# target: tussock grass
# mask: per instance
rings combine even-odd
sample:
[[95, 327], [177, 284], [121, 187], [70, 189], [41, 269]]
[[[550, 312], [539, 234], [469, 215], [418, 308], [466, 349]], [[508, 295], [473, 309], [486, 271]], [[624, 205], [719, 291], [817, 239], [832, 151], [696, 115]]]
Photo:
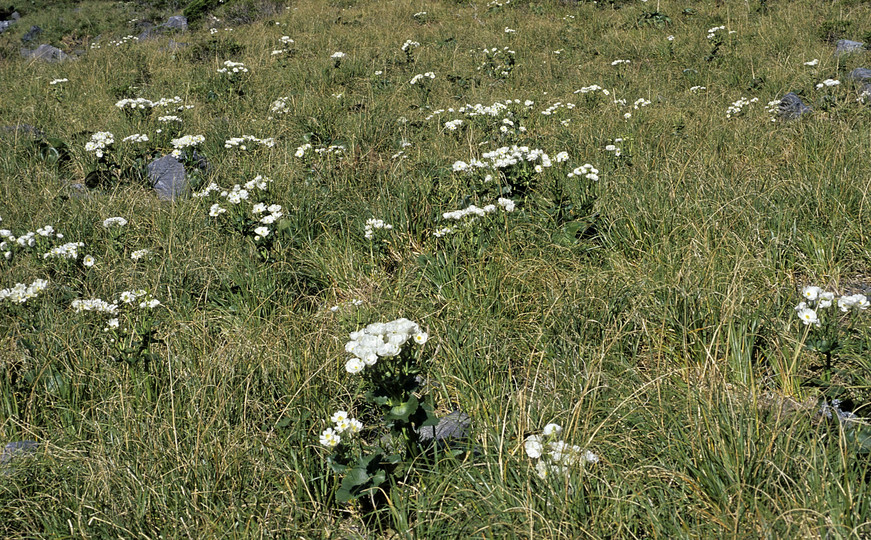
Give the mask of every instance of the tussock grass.
[[[0, 125], [37, 127], [45, 138], [14, 129], [0, 131], [0, 225], [18, 235], [49, 224], [97, 260], [93, 268], [44, 261], [39, 253], [2, 261], [2, 288], [44, 277], [52, 282], [42, 296], [0, 314], [0, 441], [35, 440], [38, 451], [14, 458], [0, 486], [0, 532], [8, 538], [78, 537], [543, 538], [860, 538], [869, 535], [868, 460], [849, 428], [818, 415], [824, 389], [807, 385], [817, 360], [798, 343], [804, 329], [793, 313], [801, 285], [816, 284], [844, 294], [866, 290], [869, 272], [869, 109], [846, 74], [869, 63], [868, 52], [836, 57], [819, 28], [861, 41], [871, 32], [869, 6], [861, 2], [678, 3], [516, 1], [497, 9], [482, 2], [267, 2], [268, 15], [240, 25], [261, 3], [229, 1], [186, 33], [170, 36], [188, 46], [167, 51], [168, 37], [115, 47], [107, 43], [137, 30], [134, 5], [91, 1], [34, 8], [0, 38]], [[471, 453], [427, 462], [389, 491], [374, 518], [361, 506], [335, 503], [336, 481], [317, 437], [335, 409], [354, 410], [357, 386], [344, 370], [346, 334], [370, 322], [406, 317], [426, 328], [427, 388], [445, 413], [461, 408], [472, 417]], [[145, 132], [164, 154], [172, 137], [199, 133], [211, 168], [192, 180], [196, 191], [215, 181], [226, 189], [260, 174], [273, 178], [268, 200], [284, 208], [283, 226], [266, 258], [251, 238], [218, 227], [201, 198], [162, 203], [142, 182], [122, 182], [83, 194], [70, 186], [84, 182], [96, 161], [83, 147], [98, 130], [124, 136]], [[477, 233], [435, 239], [443, 214], [477, 201], [467, 179], [451, 166], [512, 142], [571, 158], [543, 172], [530, 195]], [[74, 298], [116, 298], [121, 291], [142, 288], [161, 300], [153, 362], [113, 362], [94, 315], [72, 311]], [[600, 460], [540, 480], [522, 442], [552, 421], [563, 426], [563, 439], [595, 452]], [[858, 417], [868, 416], [868, 324], [862, 321], [851, 334], [843, 392]], [[527, 131], [511, 140], [492, 125], [469, 117], [456, 133], [443, 127], [464, 104], [535, 101], [515, 118]], [[40, 38], [71, 52], [99, 43], [76, 60], [52, 65], [18, 58], [18, 39], [34, 23], [46, 30]], [[194, 109], [129, 116], [113, 106], [120, 98], [176, 96]], [[798, 92], [815, 111], [796, 122], [770, 122], [764, 104], [790, 91]], [[494, 78], [477, 69], [491, 47], [514, 49], [517, 62], [510, 76]], [[342, 159], [317, 158], [308, 166], [294, 154], [305, 143], [345, 146]], [[394, 225], [384, 245], [372, 245], [362, 236], [365, 221], [373, 216]], [[273, 148], [226, 150], [223, 141], [244, 134], [277, 139]], [[251, 71], [233, 84], [216, 71], [226, 59], [244, 63]], [[158, 24], [182, 4], [150, 2], [144, 17]], [[566, 180], [566, 173], [587, 162], [600, 169], [600, 181]], [[721, 25], [731, 32], [712, 59], [706, 29]], [[184, 118], [176, 134], [156, 134], [163, 113]], [[741, 97], [759, 99], [736, 118], [726, 119], [726, 108]], [[130, 221], [116, 237], [100, 223], [115, 215]], [[426, 92], [408, 81], [429, 70], [437, 74]], [[665, 27], [641, 22], [655, 10], [671, 19]], [[410, 64], [400, 47], [407, 38], [420, 42]], [[284, 35], [293, 37], [292, 53], [273, 55]], [[61, 159], [40, 152], [40, 140], [66, 153]], [[279, 97], [287, 97], [287, 115], [269, 111]], [[129, 254], [145, 247], [152, 256], [134, 264]], [[839, 78], [841, 86], [817, 91], [817, 82]], [[575, 94], [595, 83], [611, 93]], [[556, 101], [576, 105], [542, 115]], [[622, 147], [621, 158], [604, 149], [609, 143]], [[335, 68], [334, 51], [348, 54]]]

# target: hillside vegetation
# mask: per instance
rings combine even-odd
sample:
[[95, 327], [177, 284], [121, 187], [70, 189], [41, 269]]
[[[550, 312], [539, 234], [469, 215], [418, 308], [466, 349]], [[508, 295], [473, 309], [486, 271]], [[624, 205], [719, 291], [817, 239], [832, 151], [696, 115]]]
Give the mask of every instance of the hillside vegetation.
[[[59, 538], [862, 538], [870, 536], [871, 320], [866, 294], [871, 294], [871, 71], [871, 52], [835, 53], [840, 39], [871, 43], [871, 4], [860, 0], [672, 1], [401, 0], [26, 2], [0, 41], [0, 445], [17, 442], [0, 456], [0, 537]], [[155, 159], [184, 170], [187, 186], [155, 191]], [[454, 438], [428, 443], [425, 430], [450, 413], [463, 424]], [[21, 55], [45, 42], [71, 56], [53, 63]], [[799, 115], [779, 100], [791, 92], [811, 109]], [[186, 14], [187, 29], [169, 29], [167, 19]], [[34, 24], [42, 30], [22, 44]]]

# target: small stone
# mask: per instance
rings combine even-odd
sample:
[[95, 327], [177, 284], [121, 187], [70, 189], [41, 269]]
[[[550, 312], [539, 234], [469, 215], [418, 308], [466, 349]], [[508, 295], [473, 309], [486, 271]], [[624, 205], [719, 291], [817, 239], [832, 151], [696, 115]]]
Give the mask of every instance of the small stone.
[[857, 82], [864, 83], [871, 82], [871, 69], [865, 68], [856, 68], [849, 73], [848, 78], [852, 80]]
[[147, 165], [147, 173], [149, 178], [152, 182], [153, 187], [159, 198], [166, 201], [174, 201], [180, 198], [187, 196], [189, 191], [189, 185], [183, 164], [170, 155], [167, 155], [153, 161]]
[[11, 462], [13, 459], [33, 454], [39, 446], [37, 442], [24, 440], [26, 441], [16, 441], [8, 443], [0, 451], [0, 474], [7, 475], [11, 473]]
[[45, 136], [45, 132], [28, 124], [17, 124], [15, 125], [11, 125], [3, 126], [0, 131], [18, 137], [26, 136], [35, 139], [41, 138]]
[[33, 50], [21, 49], [21, 56], [35, 60], [41, 60], [52, 63], [62, 61], [67, 59], [70, 57], [59, 49], [47, 44], [43, 44]]
[[34, 40], [38, 35], [42, 33], [42, 29], [37, 25], [33, 25], [21, 38], [22, 43], [28, 43]]
[[471, 425], [471, 419], [469, 415], [459, 410], [457, 410], [439, 419], [438, 425], [434, 426], [426, 426], [419, 429], [420, 441], [426, 443], [434, 440], [438, 442], [447, 442], [448, 439], [464, 439], [468, 436], [468, 432]]
[[843, 39], [837, 41], [836, 46], [835, 54], [843, 54], [857, 52], [864, 50], [864, 43]]
[[4, 33], [14, 22], [15, 21], [0, 21], [0, 34]]
[[784, 119], [790, 120], [799, 118], [803, 115], [812, 111], [812, 109], [803, 102], [799, 96], [792, 92], [789, 92], [780, 99], [780, 103], [778, 107], [778, 116]]

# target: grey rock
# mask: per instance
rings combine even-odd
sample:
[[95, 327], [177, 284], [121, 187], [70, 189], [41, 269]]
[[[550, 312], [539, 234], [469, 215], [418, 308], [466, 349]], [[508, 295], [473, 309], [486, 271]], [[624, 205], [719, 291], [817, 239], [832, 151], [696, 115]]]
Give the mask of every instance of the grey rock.
[[864, 43], [843, 39], [836, 41], [836, 47], [835, 54], [843, 54], [857, 52], [864, 50]]
[[848, 78], [854, 81], [864, 83], [871, 82], [871, 69], [865, 68], [856, 68], [849, 73]]
[[188, 19], [184, 16], [172, 16], [161, 26], [164, 28], [174, 30], [179, 30], [183, 31], [188, 29]]
[[14, 21], [0, 21], [0, 34], [4, 33], [8, 28], [14, 24]]
[[42, 29], [37, 25], [33, 25], [21, 38], [22, 43], [28, 43], [34, 40], [38, 35], [42, 33]]
[[155, 38], [160, 35], [160, 31], [155, 27], [148, 25], [137, 37], [137, 41], [142, 42], [150, 39]]
[[43, 138], [46, 134], [43, 131], [28, 124], [17, 124], [15, 125], [10, 125], [4, 126], [0, 129], [3, 133], [18, 137], [26, 136], [35, 139]]
[[173, 201], [187, 196], [189, 192], [189, 183], [185, 171], [184, 165], [171, 155], [167, 155], [153, 161], [147, 165], [147, 173], [155, 191], [161, 200]]
[[420, 440], [425, 443], [436, 442], [447, 443], [449, 439], [460, 440], [467, 438], [471, 423], [471, 418], [464, 412], [457, 410], [439, 419], [438, 425], [434, 426], [427, 426], [420, 428], [419, 433]]
[[169, 31], [186, 31], [188, 27], [188, 22], [186, 17], [182, 16], [170, 16], [166, 22], [160, 25], [147, 27], [144, 31], [139, 34], [138, 39], [139, 41], [143, 41], [157, 37]]
[[10, 19], [14, 21], [16, 21], [20, 19], [21, 17], [21, 15], [16, 11], [15, 11], [10, 15]]
[[792, 92], [789, 92], [780, 99], [780, 103], [778, 107], [778, 116], [784, 119], [790, 120], [799, 118], [803, 115], [812, 111], [812, 108], [806, 105], [799, 96]]
[[21, 49], [21, 55], [26, 58], [45, 61], [50, 63], [63, 61], [69, 58], [69, 56], [59, 49], [47, 44], [42, 44], [34, 50]]
[[38, 442], [26, 440], [24, 441], [16, 441], [8, 443], [0, 452], [0, 464], [8, 464], [13, 458], [28, 454], [32, 454], [38, 448]]

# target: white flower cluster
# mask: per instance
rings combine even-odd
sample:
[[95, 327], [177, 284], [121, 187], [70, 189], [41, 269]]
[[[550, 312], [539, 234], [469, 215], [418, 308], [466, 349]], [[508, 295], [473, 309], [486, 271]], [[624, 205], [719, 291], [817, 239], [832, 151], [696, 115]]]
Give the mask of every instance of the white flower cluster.
[[136, 143], [143, 142], [147, 142], [150, 140], [146, 134], [134, 134], [129, 136], [122, 139], [122, 142], [131, 142]]
[[[243, 200], [250, 201], [250, 193], [255, 190], [263, 192], [268, 190], [269, 184], [273, 182], [270, 178], [259, 175], [244, 184], [236, 184], [229, 190], [225, 190], [212, 181], [205, 189], [192, 195], [196, 198], [203, 198], [214, 192], [220, 192], [219, 195], [232, 205], [239, 205]], [[251, 212], [251, 220], [260, 224], [254, 230], [255, 240], [260, 240], [266, 237], [271, 233], [271, 229], [266, 225], [271, 225], [284, 215], [282, 206], [277, 204], [267, 205], [265, 202], [252, 203]], [[212, 217], [217, 217], [228, 211], [218, 203], [210, 206], [209, 215]]]
[[631, 60], [619, 59], [612, 61], [610, 65], [615, 66], [623, 65], [623, 64], [627, 65], [631, 63]]
[[639, 98], [634, 102], [633, 107], [636, 111], [637, 110], [643, 107], [649, 106], [651, 103], [651, 101], [647, 99], [643, 98]]
[[341, 159], [341, 155], [347, 148], [343, 145], [332, 145], [325, 147], [314, 148], [311, 144], [307, 143], [297, 148], [295, 153], [295, 157], [300, 158], [305, 158], [308, 150], [313, 150], [314, 153], [320, 155], [336, 155]]
[[223, 63], [224, 67], [217, 70], [217, 73], [220, 73], [230, 75], [249, 72], [248, 68], [241, 62], [236, 62], [228, 60]]
[[252, 209], [252, 215], [259, 216], [259, 223], [266, 225], [273, 225], [279, 218], [283, 216], [282, 206], [277, 204], [267, 205], [264, 203], [256, 203]]
[[447, 130], [451, 131], [455, 131], [459, 129], [463, 124], [463, 119], [458, 119], [454, 120], [445, 122], [444, 126]]
[[438, 229], [432, 233], [434, 237], [439, 238], [456, 233], [460, 227], [468, 227], [480, 218], [494, 213], [501, 208], [504, 212], [509, 213], [514, 211], [516, 206], [514, 201], [506, 198], [500, 197], [495, 205], [491, 204], [487, 205], [482, 208], [475, 205], [471, 205], [467, 208], [443, 213], [442, 217], [447, 220], [462, 221], [464, 222], [458, 226], [449, 226]]
[[831, 308], [835, 304], [841, 312], [846, 313], [852, 310], [857, 311], [865, 311], [871, 304], [866, 296], [861, 294], [845, 295], [836, 299], [835, 293], [824, 290], [817, 286], [805, 286], [802, 291], [802, 295], [805, 300], [798, 304], [795, 309], [800, 320], [806, 325], [821, 326], [818, 310]]
[[336, 60], [340, 60], [346, 57], [346, 53], [339, 51], [332, 53], [331, 57], [329, 58]]
[[758, 102], [758, 98], [749, 99], [745, 97], [743, 97], [738, 100], [734, 102], [727, 108], [726, 117], [727, 119], [739, 116], [743, 114], [743, 108], [750, 105], [750, 104]]
[[117, 303], [109, 303], [98, 298], [88, 299], [84, 300], [78, 299], [72, 301], [72, 307], [76, 312], [89, 311], [94, 311], [106, 313], [114, 315], [118, 313], [118, 307]]
[[401, 46], [401, 50], [404, 52], [408, 52], [414, 48], [419, 47], [420, 43], [409, 39]]
[[320, 443], [328, 448], [332, 448], [341, 443], [341, 434], [358, 435], [363, 428], [362, 422], [350, 417], [346, 411], [340, 410], [332, 415], [331, 420], [334, 426], [323, 431], [319, 439]]
[[241, 150], [247, 150], [247, 144], [245, 143], [252, 142], [267, 147], [273, 147], [275, 144], [275, 139], [273, 138], [260, 139], [250, 135], [242, 135], [244, 136], [231, 138], [225, 141], [224, 147], [228, 149], [233, 148], [238, 148]]
[[62, 78], [58, 79], [55, 79], [49, 82], [50, 85], [55, 85], [60, 84], [66, 82], [70, 81], [69, 80], [68, 78]]
[[29, 285], [18, 283], [10, 289], [0, 289], [0, 301], [8, 301], [14, 304], [24, 304], [28, 300], [36, 297], [47, 288], [49, 281], [42, 279], [38, 279]]
[[55, 232], [54, 227], [47, 225], [34, 231], [29, 231], [16, 237], [9, 229], [0, 229], [0, 249], [7, 260], [11, 259], [13, 255], [12, 249], [16, 246], [26, 249], [35, 247], [39, 236], [49, 238], [55, 238], [59, 239], [63, 238], [63, 234]]
[[840, 85], [840, 81], [838, 80], [831, 79], [827, 79], [818, 84], [814, 87], [817, 89], [821, 89], [825, 87], [832, 87]]
[[597, 455], [576, 445], [570, 445], [562, 440], [556, 440], [563, 429], [557, 424], [551, 423], [545, 426], [542, 435], [531, 435], [524, 441], [524, 448], [527, 455], [532, 459], [538, 460], [535, 466], [536, 473], [540, 478], [545, 479], [552, 473], [561, 474], [566, 474], [571, 466], [586, 463], [596, 463], [600, 460]]
[[419, 74], [415, 75], [410, 81], [410, 85], [415, 85], [426, 79], [434, 80], [436, 76], [434, 72], [425, 72], [427, 73]]
[[570, 110], [575, 108], [575, 103], [564, 103], [558, 101], [540, 113], [545, 116], [550, 116], [560, 108], [566, 108]]
[[363, 304], [363, 300], [357, 299], [356, 298], [351, 300], [340, 303], [329, 308], [331, 312], [337, 312], [344, 307], [352, 306], [357, 308]]
[[273, 55], [280, 55], [289, 52], [290, 47], [296, 42], [288, 36], [281, 36], [280, 40], [283, 46], [288, 47], [281, 49], [274, 50], [270, 53]]
[[90, 141], [85, 145], [85, 151], [94, 153], [98, 158], [102, 158], [106, 149], [114, 143], [114, 135], [110, 132], [98, 132], [93, 134]]
[[132, 252], [130, 256], [131, 260], [136, 261], [146, 257], [150, 254], [150, 250], [146, 249], [141, 249]]
[[108, 229], [115, 227], [121, 227], [126, 226], [128, 222], [125, 218], [121, 217], [111, 217], [106, 219], [102, 222], [103, 226]]
[[614, 157], [618, 157], [622, 156], [622, 149], [616, 145], [623, 142], [623, 138], [615, 138], [612, 144], [609, 144], [604, 147], [604, 150], [613, 153]]
[[580, 93], [581, 94], [594, 93], [598, 91], [607, 96], [610, 96], [610, 91], [596, 84], [592, 84], [594, 85], [587, 86], [573, 92], [576, 94]]
[[701, 92], [706, 91], [707, 88], [704, 86], [700, 86], [696, 85], [698, 86], [692, 86], [689, 90], [694, 93], [697, 94]]
[[401, 318], [385, 323], [373, 323], [368, 325], [362, 330], [350, 333], [350, 341], [346, 343], [345, 350], [354, 356], [346, 362], [345, 368], [348, 373], [355, 374], [361, 373], [365, 368], [375, 366], [380, 358], [386, 358], [398, 356], [406, 343], [411, 340], [420, 345], [425, 344], [428, 338], [427, 333], [422, 331], [418, 324], [405, 318]]
[[270, 111], [275, 114], [286, 114], [290, 112], [290, 109], [287, 102], [291, 99], [288, 95], [287, 97], [281, 97], [276, 100], [271, 104]]
[[814, 59], [810, 61], [808, 61], [803, 63], [803, 65], [807, 66], [811, 66], [811, 67], [815, 66], [819, 64], [819, 59]]
[[72, 259], [75, 260], [78, 258], [78, 248], [83, 247], [85, 243], [81, 242], [73, 242], [55, 247], [43, 255], [43, 259], [56, 258]]
[[707, 39], [709, 40], [713, 40], [716, 36], [717, 38], [717, 32], [722, 31], [720, 30], [725, 30], [726, 26], [716, 26], [718, 27], [713, 27], [707, 30]]
[[394, 228], [391, 224], [386, 223], [382, 220], [374, 218], [369, 218], [366, 222], [364, 229], [364, 234], [365, 238], [371, 240], [374, 236], [376, 229], [391, 230]]
[[592, 165], [588, 163], [576, 168], [567, 175], [569, 178], [582, 176], [590, 180], [595, 181], [599, 181], [599, 170]]
[[765, 111], [769, 116], [771, 122], [776, 122], [779, 112], [779, 108], [782, 102], [780, 99], [774, 99], [776, 100], [769, 101], [765, 107]]
[[122, 110], [126, 109], [135, 110], [143, 110], [152, 108], [155, 105], [152, 101], [144, 98], [125, 98], [116, 102], [115, 106]]
[[185, 135], [185, 136], [171, 140], [171, 145], [175, 148], [170, 154], [177, 159], [181, 157], [181, 151], [186, 148], [190, 147], [194, 147], [204, 142], [206, 138], [202, 135]]

